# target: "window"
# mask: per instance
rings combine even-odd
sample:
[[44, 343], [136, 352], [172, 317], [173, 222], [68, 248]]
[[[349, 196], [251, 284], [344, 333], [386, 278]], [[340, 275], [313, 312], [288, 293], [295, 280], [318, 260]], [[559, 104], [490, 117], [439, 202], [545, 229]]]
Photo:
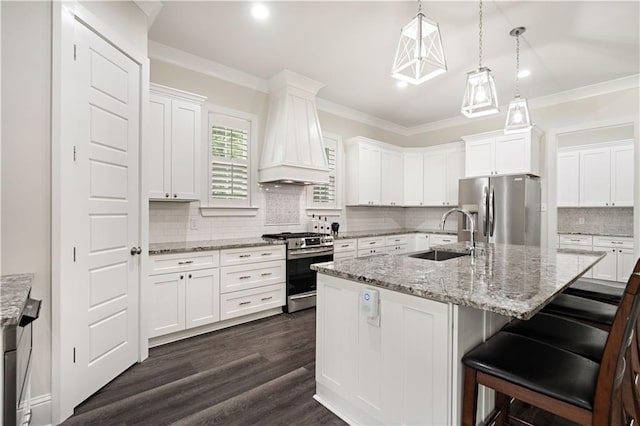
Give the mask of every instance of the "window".
[[323, 138], [329, 169], [329, 183], [309, 186], [308, 191], [307, 209], [335, 210], [340, 209], [338, 185], [338, 170], [341, 157], [340, 154], [339, 137], [327, 136]]
[[226, 111], [222, 112], [215, 111], [209, 111], [208, 129], [207, 200], [208, 207], [219, 208], [243, 208], [251, 206], [251, 186], [252, 178], [251, 155], [255, 137], [255, 118], [247, 114]]

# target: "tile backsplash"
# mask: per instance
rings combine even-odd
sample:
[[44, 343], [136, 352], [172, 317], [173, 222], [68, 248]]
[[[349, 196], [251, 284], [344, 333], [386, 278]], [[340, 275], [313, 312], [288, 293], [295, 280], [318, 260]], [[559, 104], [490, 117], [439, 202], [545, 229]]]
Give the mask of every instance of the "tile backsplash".
[[600, 233], [610, 234], [633, 235], [633, 207], [618, 207], [610, 208], [558, 208], [558, 232], [579, 232], [596, 235]]
[[[149, 215], [149, 243], [156, 243], [254, 237], [269, 233], [310, 231], [312, 226], [311, 217], [307, 215], [305, 187], [289, 185], [282, 187], [263, 185], [258, 195], [258, 199], [255, 204], [260, 206], [256, 216], [212, 217], [204, 217], [200, 214], [199, 203], [150, 202]], [[407, 228], [434, 229], [438, 227], [441, 216], [448, 208], [353, 207], [344, 207], [338, 216], [328, 216], [326, 223], [339, 222], [341, 231], [389, 230]], [[447, 222], [447, 229], [456, 229], [456, 218], [452, 215]]]

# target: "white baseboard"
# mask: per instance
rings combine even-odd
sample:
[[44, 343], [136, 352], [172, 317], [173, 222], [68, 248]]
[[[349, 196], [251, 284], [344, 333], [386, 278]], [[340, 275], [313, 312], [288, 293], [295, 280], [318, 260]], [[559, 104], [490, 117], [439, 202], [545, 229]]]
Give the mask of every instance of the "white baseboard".
[[32, 412], [30, 426], [50, 426], [52, 423], [52, 413], [51, 394], [46, 394], [38, 396], [31, 398], [31, 408]]

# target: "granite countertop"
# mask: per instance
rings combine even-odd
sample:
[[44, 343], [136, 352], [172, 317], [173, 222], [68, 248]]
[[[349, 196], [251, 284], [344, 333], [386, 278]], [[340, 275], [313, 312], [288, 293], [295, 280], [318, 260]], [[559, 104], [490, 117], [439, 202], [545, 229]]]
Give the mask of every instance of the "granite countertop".
[[[438, 301], [467, 306], [521, 319], [529, 319], [553, 298], [559, 292], [574, 281], [588, 269], [605, 256], [603, 252], [561, 249], [549, 249], [511, 245], [477, 243], [478, 251], [474, 263], [468, 255], [439, 262], [413, 258], [406, 255], [382, 255], [362, 258], [344, 259], [312, 265], [312, 269], [321, 273]], [[458, 252], [468, 252], [468, 242], [440, 246], [438, 250]]]
[[149, 255], [169, 254], [224, 249], [252, 247], [272, 245], [283, 245], [285, 241], [272, 241], [259, 238], [240, 238], [236, 239], [227, 239], [204, 241], [194, 241], [166, 243], [155, 243], [149, 245]]
[[597, 233], [585, 232], [579, 232], [561, 231], [556, 232], [559, 234], [568, 235], [587, 235], [596, 236], [619, 237], [624, 237], [633, 238], [633, 233], [613, 233], [601, 232]]
[[433, 234], [456, 235], [458, 230], [451, 230], [447, 229], [443, 230], [439, 229], [416, 229], [410, 228], [412, 229], [379, 230], [351, 231], [340, 233], [338, 235], [335, 239], [342, 239], [361, 238], [396, 235], [404, 234], [421, 233]]
[[34, 278], [34, 274], [30, 273], [22, 274], [6, 275], [0, 277], [0, 320], [2, 328], [17, 324], [22, 311], [28, 298], [32, 283]]

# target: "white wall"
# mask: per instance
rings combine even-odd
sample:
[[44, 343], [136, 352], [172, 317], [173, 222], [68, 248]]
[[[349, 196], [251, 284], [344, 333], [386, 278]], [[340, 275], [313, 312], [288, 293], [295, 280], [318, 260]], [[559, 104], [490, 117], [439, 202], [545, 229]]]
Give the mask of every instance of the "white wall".
[[[4, 274], [35, 272], [32, 296], [43, 300], [40, 317], [34, 324], [34, 338], [32, 381], [32, 395], [38, 397], [51, 393], [51, 104], [52, 2], [2, 2], [1, 18], [2, 94], [1, 199], [1, 260]], [[147, 48], [146, 17], [139, 8], [130, 2], [88, 2], [83, 5], [106, 24], [117, 31], [139, 50], [145, 52]], [[47, 423], [51, 420], [37, 418], [34, 424]]]

